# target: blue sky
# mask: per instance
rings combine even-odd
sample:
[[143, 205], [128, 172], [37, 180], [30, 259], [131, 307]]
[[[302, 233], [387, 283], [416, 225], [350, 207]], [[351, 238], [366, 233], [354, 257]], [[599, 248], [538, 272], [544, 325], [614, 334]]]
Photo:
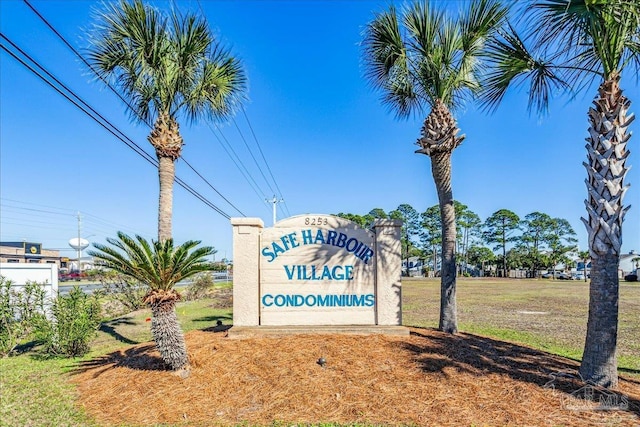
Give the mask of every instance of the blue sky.
[[[227, 154], [218, 137], [206, 123], [180, 126], [185, 142], [183, 157], [246, 216], [262, 218], [268, 227], [271, 223], [271, 206], [263, 199], [272, 197], [276, 185], [266, 183], [263, 174], [271, 181], [252, 133], [252, 128], [286, 204], [278, 204], [278, 218], [308, 213], [366, 213], [375, 206], [389, 211], [406, 202], [421, 212], [438, 202], [427, 156], [414, 154], [423, 117], [399, 121], [382, 105], [364, 80], [359, 43], [363, 26], [389, 3], [385, 1], [241, 1], [175, 0], [180, 11], [203, 11], [216, 35], [243, 61], [249, 80], [249, 100], [244, 106], [249, 122], [241, 112], [232, 123], [217, 124], [224, 138], [231, 144], [255, 182], [250, 184]], [[157, 222], [157, 170], [59, 95], [2, 50], [0, 60], [0, 239], [39, 242], [73, 256], [66, 242], [78, 233], [77, 211], [81, 213], [81, 235], [99, 243], [119, 230], [155, 238]], [[489, 116], [469, 104], [456, 115], [466, 139], [453, 155], [453, 195], [484, 219], [500, 208], [510, 209], [522, 217], [536, 210], [569, 220], [578, 235], [580, 248], [585, 250], [588, 238], [580, 217], [586, 215], [584, 204], [586, 113], [596, 90], [595, 85], [573, 99], [559, 98], [552, 103], [548, 117], [527, 114], [525, 91], [509, 93], [497, 111]], [[0, 24], [2, 33], [46, 68], [152, 155], [147, 139], [148, 127], [131, 122], [117, 97], [92, 79], [84, 66], [21, 0], [0, 1]], [[233, 257], [230, 221], [176, 185], [174, 200], [173, 237], [178, 241], [198, 239], [219, 249], [217, 258]], [[32, 4], [78, 50], [88, 47], [86, 33], [99, 2], [32, 0]], [[640, 166], [637, 135], [630, 140], [627, 204], [632, 204], [624, 225], [623, 251], [640, 250]], [[177, 175], [231, 216], [241, 216], [182, 162], [177, 163]], [[640, 104], [640, 92], [635, 76], [624, 76], [622, 86], [634, 107]], [[171, 8], [171, 2], [155, 1], [156, 7]], [[252, 151], [263, 172], [258, 169], [246, 146]]]

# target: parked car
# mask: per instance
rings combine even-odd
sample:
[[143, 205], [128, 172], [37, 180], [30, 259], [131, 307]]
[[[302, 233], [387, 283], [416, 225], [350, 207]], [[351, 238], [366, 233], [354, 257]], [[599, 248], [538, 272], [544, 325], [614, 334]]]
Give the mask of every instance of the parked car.
[[63, 282], [72, 280], [79, 281], [85, 278], [86, 278], [86, 274], [81, 272], [75, 271], [71, 271], [73, 272], [59, 274], [59, 278], [58, 276], [59, 281]]
[[637, 268], [635, 271], [634, 269], [631, 273], [624, 276], [624, 280], [627, 281], [631, 282], [638, 281], [638, 273]]
[[541, 275], [542, 278], [552, 278], [564, 280], [569, 280], [571, 279], [571, 275], [567, 273], [556, 271], [555, 273], [553, 272], [549, 272]]
[[585, 276], [584, 272], [581, 271], [581, 272], [574, 273], [571, 278], [574, 280], [585, 280]]

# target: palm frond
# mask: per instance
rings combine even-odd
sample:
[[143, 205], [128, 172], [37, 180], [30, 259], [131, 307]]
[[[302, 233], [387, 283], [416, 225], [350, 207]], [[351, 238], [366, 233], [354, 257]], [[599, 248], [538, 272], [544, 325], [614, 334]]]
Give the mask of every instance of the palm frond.
[[171, 290], [175, 284], [200, 272], [212, 270], [212, 264], [206, 261], [206, 257], [216, 252], [212, 247], [207, 246], [199, 247], [200, 241], [189, 240], [176, 248], [172, 239], [150, 242], [138, 235], [133, 238], [121, 232], [117, 232], [118, 238], [107, 238], [107, 242], [112, 246], [94, 243], [95, 251], [89, 251], [90, 255], [98, 259], [101, 266], [111, 269], [147, 285], [154, 290]]
[[494, 40], [489, 44], [486, 55], [490, 67], [490, 71], [485, 78], [480, 101], [482, 107], [489, 110], [495, 110], [510, 86], [521, 86], [525, 81], [529, 81], [529, 100], [528, 107], [543, 113], [547, 111], [550, 98], [555, 91], [569, 89], [568, 85], [562, 78], [561, 73], [558, 67], [547, 61], [538, 58], [528, 49], [513, 27], [509, 25], [507, 31], [501, 32], [501, 37]]
[[373, 87], [383, 93], [382, 102], [400, 118], [407, 118], [420, 104], [415, 89], [409, 66], [406, 47], [400, 32], [400, 28], [396, 9], [392, 6], [389, 10], [378, 14], [374, 20], [367, 25], [364, 34], [364, 39], [362, 43], [366, 70], [365, 76]]
[[205, 19], [192, 14], [182, 15], [176, 12], [166, 16], [139, 0], [121, 0], [115, 4], [106, 6], [106, 10], [99, 15], [91, 35], [91, 46], [88, 50], [88, 60], [99, 77], [114, 84], [129, 101], [130, 112], [133, 118], [149, 123], [154, 122], [160, 114], [176, 118], [183, 113], [191, 122], [203, 118], [219, 120], [228, 118], [243, 99], [246, 91], [246, 77], [240, 63], [212, 37]]
[[500, 28], [505, 21], [508, 14], [508, 8], [503, 5], [502, 2], [495, 0], [480, 0], [471, 3], [467, 13], [463, 15], [460, 21], [461, 35], [463, 39], [463, 45], [462, 49], [465, 54], [471, 56], [475, 56], [480, 54], [484, 44], [490, 36], [494, 34]]
[[583, 78], [585, 74], [596, 74], [606, 79], [613, 73], [620, 73], [625, 64], [636, 61], [633, 46], [640, 33], [640, 3], [626, 0], [595, 1], [591, 0], [539, 0], [532, 6], [529, 20], [530, 32], [537, 35], [537, 48], [554, 49], [572, 63], [574, 71], [570, 82], [577, 82]]
[[437, 8], [427, 0], [415, 0], [402, 10], [401, 17], [392, 5], [387, 12], [380, 13], [367, 26], [363, 43], [367, 78], [374, 88], [383, 93], [383, 102], [400, 117], [407, 117], [412, 112], [423, 112], [439, 100], [452, 109], [460, 108], [466, 99], [472, 99], [480, 88], [480, 79], [482, 68], [482, 57], [487, 41], [491, 39], [506, 17], [507, 9], [497, 0], [476, 0], [471, 3], [469, 11], [457, 17], [451, 17], [442, 9]]

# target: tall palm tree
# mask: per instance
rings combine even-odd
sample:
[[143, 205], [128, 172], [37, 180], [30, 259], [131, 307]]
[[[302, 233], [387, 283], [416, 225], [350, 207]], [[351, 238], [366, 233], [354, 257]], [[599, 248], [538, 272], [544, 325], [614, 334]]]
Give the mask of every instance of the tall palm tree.
[[527, 6], [529, 25], [525, 30], [527, 36], [521, 37], [513, 29], [489, 50], [495, 67], [488, 80], [486, 98], [488, 107], [496, 107], [511, 84], [529, 80], [529, 105], [540, 111], [546, 111], [549, 99], [559, 89], [584, 89], [595, 80], [600, 84], [588, 114], [587, 161], [584, 165], [587, 171], [587, 218], [582, 219], [587, 227], [590, 257], [592, 261], [588, 326], [580, 372], [584, 379], [602, 386], [615, 386], [618, 380], [616, 355], [619, 293], [618, 270], [624, 216], [629, 207], [623, 206], [623, 198], [628, 186], [623, 183], [629, 167], [625, 164], [629, 153], [626, 146], [631, 135], [627, 130], [634, 117], [628, 114], [630, 103], [620, 88], [620, 78], [624, 71], [637, 72], [640, 68], [640, 2], [626, 0], [538, 0]]
[[151, 331], [159, 351], [164, 361], [174, 370], [186, 370], [188, 366], [188, 358], [183, 334], [176, 317], [175, 306], [182, 296], [174, 289], [175, 284], [198, 273], [212, 270], [214, 265], [206, 261], [206, 257], [215, 254], [215, 249], [207, 246], [197, 248], [199, 241], [188, 241], [174, 248], [173, 239], [149, 242], [140, 236], [133, 238], [121, 232], [117, 232], [118, 239], [107, 238], [107, 242], [113, 246], [104, 245], [97, 243], [93, 244], [97, 251], [89, 251], [90, 255], [98, 259], [101, 265], [147, 285], [150, 289], [143, 299], [146, 304], [150, 306], [152, 313]]
[[158, 159], [159, 179], [160, 183], [158, 221], [158, 238], [162, 241], [172, 237], [172, 215], [173, 183], [175, 176], [175, 162], [181, 155], [183, 140], [179, 130], [178, 119], [183, 117], [191, 122], [206, 119], [220, 120], [229, 117], [238, 103], [242, 99], [246, 83], [245, 75], [238, 60], [233, 57], [213, 38], [205, 20], [194, 15], [182, 16], [173, 11], [168, 17], [139, 0], [122, 0], [108, 6], [99, 16], [92, 34], [88, 57], [92, 70], [100, 79], [112, 83], [121, 90], [128, 101], [129, 113], [134, 120], [154, 125], [148, 139], [154, 148]]
[[456, 228], [451, 179], [451, 157], [453, 150], [464, 140], [464, 135], [458, 135], [459, 130], [452, 111], [480, 89], [479, 76], [481, 69], [481, 57], [486, 41], [491, 38], [506, 15], [506, 10], [498, 0], [474, 0], [468, 9], [455, 19], [432, 7], [428, 0], [416, 1], [400, 12], [393, 6], [377, 15], [366, 27], [363, 42], [366, 76], [374, 88], [382, 93], [382, 101], [400, 118], [408, 118], [413, 114], [427, 115], [417, 143], [421, 148], [415, 152], [430, 156], [432, 172], [438, 195], [442, 225], [442, 249], [441, 300], [439, 329], [451, 333], [457, 332], [456, 287], [456, 263], [455, 258]]

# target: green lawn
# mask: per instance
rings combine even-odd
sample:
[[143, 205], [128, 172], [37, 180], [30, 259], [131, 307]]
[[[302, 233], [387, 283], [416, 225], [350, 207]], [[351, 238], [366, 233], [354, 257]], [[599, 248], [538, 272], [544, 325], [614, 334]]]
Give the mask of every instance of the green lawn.
[[[539, 280], [529, 279], [515, 280], [458, 278], [457, 298], [459, 329], [463, 331], [519, 343], [560, 355], [580, 360], [582, 354], [588, 314], [589, 285], [585, 282], [544, 279]], [[634, 373], [640, 377], [640, 284], [620, 282], [618, 353], [620, 370], [625, 373]], [[404, 279], [403, 284], [403, 324], [426, 327], [438, 327], [440, 288], [439, 279]]]
[[[586, 326], [588, 299], [588, 285], [582, 282], [569, 281], [531, 280], [463, 279], [458, 280], [458, 312], [461, 331], [519, 343], [575, 359], [580, 359]], [[67, 360], [39, 360], [28, 353], [0, 360], [0, 426], [91, 426], [95, 425], [74, 404], [74, 390], [62, 374], [70, 371], [81, 361], [150, 340], [149, 323], [150, 311], [145, 309], [103, 323], [93, 344], [91, 353], [83, 359]], [[622, 374], [640, 378], [640, 285], [621, 282], [619, 337], [619, 365]], [[436, 327], [438, 322], [439, 298], [439, 279], [408, 279], [403, 281], [403, 323], [410, 326]], [[185, 331], [213, 327], [219, 321], [230, 325], [232, 316], [228, 297], [178, 303], [177, 314]], [[215, 287], [228, 291], [228, 285]]]

